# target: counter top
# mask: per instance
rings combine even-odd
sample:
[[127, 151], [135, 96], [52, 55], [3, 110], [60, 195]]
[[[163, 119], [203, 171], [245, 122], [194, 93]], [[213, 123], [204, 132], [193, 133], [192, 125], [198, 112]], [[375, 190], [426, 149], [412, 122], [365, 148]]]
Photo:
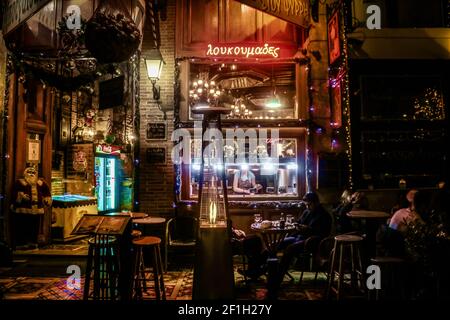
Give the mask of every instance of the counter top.
[[97, 199], [95, 197], [91, 197], [79, 195], [55, 195], [57, 196], [52, 196], [53, 204], [51, 205], [55, 208], [68, 208], [76, 206], [81, 206], [92, 205], [97, 203]]

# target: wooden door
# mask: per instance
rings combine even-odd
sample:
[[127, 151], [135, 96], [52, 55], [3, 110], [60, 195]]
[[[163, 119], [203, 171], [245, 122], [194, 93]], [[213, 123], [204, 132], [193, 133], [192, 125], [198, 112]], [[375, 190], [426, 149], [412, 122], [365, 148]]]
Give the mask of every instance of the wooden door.
[[[12, 202], [11, 195], [14, 183], [16, 180], [23, 177], [23, 172], [27, 165], [27, 146], [30, 140], [39, 140], [40, 144], [39, 161], [38, 165], [39, 173], [39, 177], [42, 178], [51, 186], [52, 144], [52, 115], [53, 95], [50, 89], [43, 86], [41, 82], [34, 80], [28, 80], [23, 84], [19, 82], [16, 75], [11, 75], [9, 106], [8, 139], [8, 151], [9, 157], [7, 187], [9, 201]], [[47, 210], [42, 220], [43, 224], [42, 229], [42, 243], [48, 243], [50, 239], [51, 215], [51, 210]], [[14, 224], [13, 214], [10, 210], [8, 214], [9, 239], [11, 243], [15, 243], [14, 238], [17, 234], [16, 226]]]

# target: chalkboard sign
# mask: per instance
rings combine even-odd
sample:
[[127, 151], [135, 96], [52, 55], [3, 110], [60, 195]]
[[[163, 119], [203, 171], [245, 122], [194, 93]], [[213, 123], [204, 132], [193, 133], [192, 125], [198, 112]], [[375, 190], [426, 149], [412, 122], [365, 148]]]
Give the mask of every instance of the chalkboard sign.
[[147, 139], [150, 140], [166, 140], [167, 129], [166, 124], [167, 123], [148, 123], [147, 126]]
[[164, 147], [153, 147], [151, 148], [147, 148], [146, 151], [146, 158], [148, 163], [155, 164], [166, 164], [166, 148]]

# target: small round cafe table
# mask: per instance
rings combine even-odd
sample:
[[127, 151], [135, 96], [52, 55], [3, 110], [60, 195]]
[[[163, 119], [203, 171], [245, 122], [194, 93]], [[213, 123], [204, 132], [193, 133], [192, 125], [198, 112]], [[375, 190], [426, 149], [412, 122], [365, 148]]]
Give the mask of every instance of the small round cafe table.
[[114, 213], [109, 213], [106, 215], [111, 216], [128, 216], [132, 218], [133, 219], [137, 219], [144, 218], [148, 217], [148, 214], [141, 212], [112, 212]]
[[274, 227], [266, 228], [261, 228], [260, 223], [254, 223], [250, 226], [252, 230], [260, 234], [268, 251], [270, 256], [267, 261], [268, 269], [267, 279], [268, 299], [277, 299], [276, 289], [277, 291], [277, 281], [276, 283], [279, 262], [277, 256], [278, 249], [280, 244], [285, 238], [287, 236], [295, 231], [296, 229], [294, 225], [286, 225], [285, 228]]
[[348, 213], [347, 212], [347, 216], [352, 219], [359, 219], [365, 221], [367, 236], [367, 251], [366, 255], [369, 259], [376, 256], [376, 234], [379, 226], [382, 222], [387, 220], [390, 216], [388, 213], [380, 211], [362, 210], [355, 210]]
[[148, 216], [144, 218], [133, 218], [133, 223], [140, 225], [148, 225], [161, 224], [166, 222], [166, 219], [161, 217], [154, 217]]

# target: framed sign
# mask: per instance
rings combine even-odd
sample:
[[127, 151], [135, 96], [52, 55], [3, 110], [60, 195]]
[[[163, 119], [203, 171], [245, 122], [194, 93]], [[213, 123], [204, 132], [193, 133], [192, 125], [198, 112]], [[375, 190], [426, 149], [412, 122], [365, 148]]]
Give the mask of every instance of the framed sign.
[[41, 148], [41, 144], [40, 140], [28, 139], [27, 140], [27, 147], [26, 158], [26, 162], [33, 163], [40, 163], [40, 159], [41, 157], [40, 152]]
[[148, 163], [155, 164], [166, 164], [166, 147], [152, 147], [146, 149], [146, 158]]
[[156, 123], [148, 123], [147, 126], [147, 131], [146, 136], [148, 140], [166, 140], [167, 138], [167, 127], [166, 123], [162, 122], [158, 122]]
[[340, 128], [342, 125], [342, 98], [341, 81], [338, 80], [330, 86], [330, 108], [331, 116], [330, 123], [333, 128]]
[[330, 20], [328, 22], [328, 46], [329, 60], [329, 64], [332, 65], [335, 61], [339, 59], [341, 55], [340, 30], [340, 22], [339, 15], [340, 11], [336, 10], [331, 16]]

